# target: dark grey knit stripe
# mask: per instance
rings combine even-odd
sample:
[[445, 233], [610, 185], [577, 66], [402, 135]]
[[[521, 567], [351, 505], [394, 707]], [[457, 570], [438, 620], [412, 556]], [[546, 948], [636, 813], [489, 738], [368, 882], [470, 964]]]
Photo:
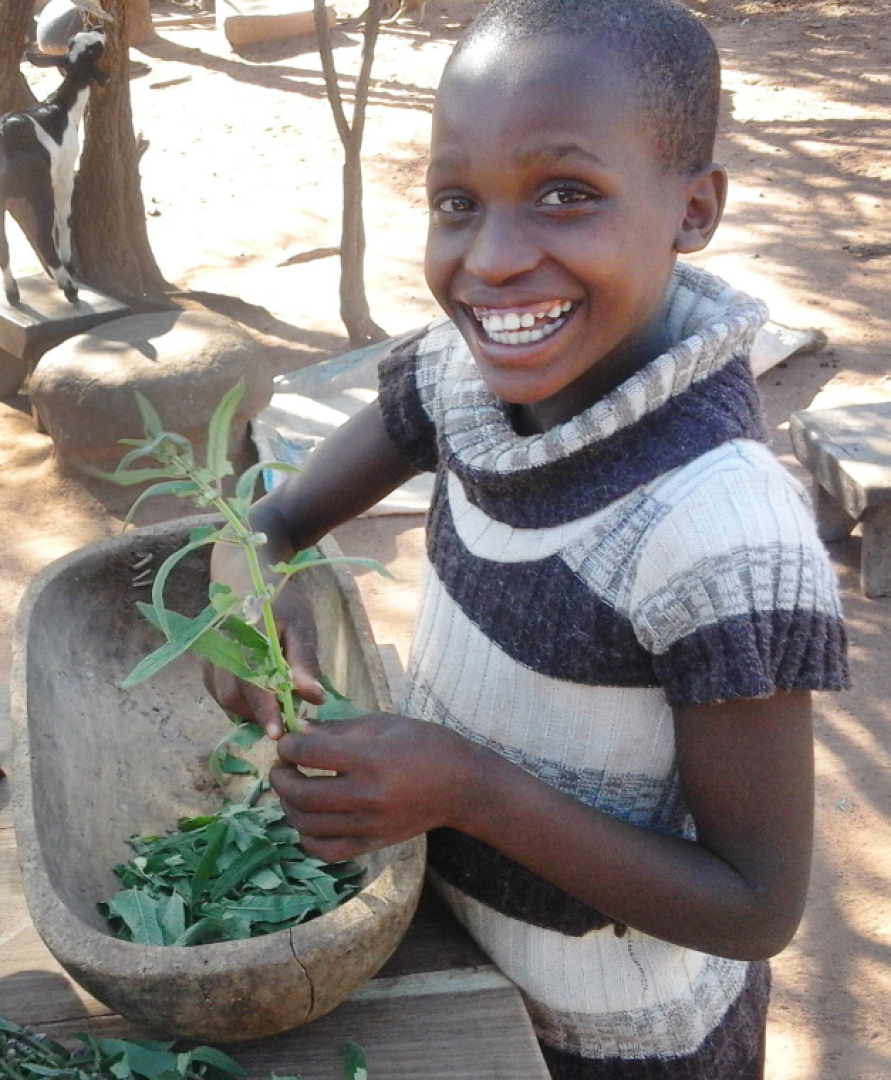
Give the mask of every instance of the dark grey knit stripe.
[[[658, 685], [650, 657], [638, 643], [630, 622], [591, 592], [584, 582], [556, 555], [533, 562], [499, 563], [477, 558], [462, 543], [455, 529], [442, 476], [438, 477], [428, 527], [428, 557], [449, 595], [483, 634], [519, 663], [543, 675], [587, 685], [650, 687]], [[554, 631], [543, 635], [537, 629], [545, 625]]]
[[619, 937], [624, 933], [624, 927], [482, 842], [450, 829], [438, 829], [428, 833], [428, 864], [445, 882], [481, 903], [506, 916], [569, 936], [577, 937], [612, 924]]
[[762, 441], [766, 439], [757, 390], [746, 357], [735, 357], [714, 374], [691, 385], [688, 389], [637, 421], [604, 439], [594, 440], [577, 452], [534, 468], [504, 474], [467, 467], [444, 440], [440, 450], [446, 465], [461, 479], [469, 499], [491, 518], [519, 528], [538, 528], [558, 525], [589, 515], [637, 488], [735, 438]]
[[759, 1077], [758, 1060], [770, 994], [770, 968], [764, 961], [751, 964], [744, 988], [719, 1025], [712, 1031], [698, 1050], [692, 1054], [671, 1058], [649, 1058], [642, 1060], [608, 1058], [594, 1059], [555, 1049], [541, 1039], [541, 1048], [553, 1080], [755, 1080]]
[[416, 377], [417, 359], [412, 362], [406, 359], [413, 353], [417, 354], [417, 347], [424, 335], [423, 331], [396, 348], [379, 366], [379, 402], [384, 426], [390, 439], [410, 463], [420, 471], [434, 471], [437, 466], [437, 456], [435, 427], [423, 407], [417, 387]]
[[[702, 627], [659, 656], [648, 653], [640, 644], [629, 621], [596, 596], [557, 554], [534, 562], [498, 563], [475, 557], [459, 540], [449, 508], [446, 486], [438, 476], [428, 530], [428, 556], [449, 596], [485, 636], [520, 664], [543, 675], [587, 685], [623, 687], [662, 687], [672, 705], [697, 704], [730, 698], [770, 696], [779, 689], [841, 690], [850, 686], [844, 623], [833, 615], [804, 609], [745, 613]], [[554, 630], [550, 635], [538, 634], [534, 628], [545, 624]]]
[[665, 655], [654, 657], [654, 668], [669, 701], [673, 706], [705, 703], [730, 698], [769, 697], [778, 690], [841, 690], [851, 686], [846, 655], [846, 631], [841, 619], [819, 612], [802, 610], [788, 611], [778, 610], [732, 617], [702, 629], [678, 642]]

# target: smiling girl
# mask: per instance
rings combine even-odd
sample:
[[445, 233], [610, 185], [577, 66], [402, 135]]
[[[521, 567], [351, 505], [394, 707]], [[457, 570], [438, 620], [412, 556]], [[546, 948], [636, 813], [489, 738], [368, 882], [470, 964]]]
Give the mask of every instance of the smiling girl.
[[[269, 539], [264, 555], [271, 564], [312, 543], [423, 469], [437, 474], [428, 524], [428, 565], [401, 715], [380, 714], [284, 736], [274, 701], [214, 670], [209, 684], [225, 708], [261, 720], [280, 745], [272, 780], [308, 851], [326, 860], [344, 859], [428, 831], [431, 876], [462, 922], [522, 991], [552, 1074], [562, 1078], [749, 1080], [761, 1076], [769, 977], [766, 959], [787, 945], [801, 918], [808, 881], [812, 830], [811, 691], [846, 686], [845, 639], [833, 575], [801, 490], [768, 452], [747, 350], [766, 314], [762, 305], [676, 258], [705, 248], [721, 218], [726, 174], [711, 160], [719, 93], [718, 57], [701, 23], [674, 0], [495, 0], [462, 40], [446, 68], [435, 106], [429, 173], [428, 283], [448, 318], [401, 347], [382, 365], [380, 397], [317, 449], [305, 471], [256, 504], [251, 520]], [[280, 625], [298, 691], [311, 701], [324, 697], [298, 597], [286, 589], [279, 602]], [[214, 555], [215, 574], [236, 584], [242, 571], [227, 548]], [[335, 775], [307, 777], [302, 767], [330, 770]]]

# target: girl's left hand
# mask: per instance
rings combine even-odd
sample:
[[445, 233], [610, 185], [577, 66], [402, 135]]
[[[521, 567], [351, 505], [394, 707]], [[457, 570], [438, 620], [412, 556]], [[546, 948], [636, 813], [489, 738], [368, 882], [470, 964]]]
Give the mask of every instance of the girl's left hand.
[[[396, 714], [373, 714], [356, 719], [312, 724], [305, 733], [283, 735], [278, 744], [279, 760], [269, 775], [290, 822], [300, 834], [303, 847], [309, 854], [328, 862], [336, 862], [397, 843], [440, 826], [457, 827], [460, 813], [471, 795], [474, 761], [484, 750], [446, 728]], [[306, 776], [302, 767], [332, 771], [335, 776]]]

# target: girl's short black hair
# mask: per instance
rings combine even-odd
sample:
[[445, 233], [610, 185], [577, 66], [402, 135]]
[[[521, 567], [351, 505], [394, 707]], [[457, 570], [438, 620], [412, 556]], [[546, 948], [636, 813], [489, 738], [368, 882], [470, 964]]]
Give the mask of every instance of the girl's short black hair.
[[452, 57], [456, 57], [474, 42], [488, 36], [503, 40], [506, 48], [513, 41], [557, 34], [589, 39], [594, 46], [605, 47], [627, 63], [637, 81], [643, 121], [652, 129], [660, 162], [665, 171], [684, 173], [697, 170], [712, 161], [720, 101], [720, 65], [716, 47], [701, 21], [677, 0], [494, 0], [467, 29]]

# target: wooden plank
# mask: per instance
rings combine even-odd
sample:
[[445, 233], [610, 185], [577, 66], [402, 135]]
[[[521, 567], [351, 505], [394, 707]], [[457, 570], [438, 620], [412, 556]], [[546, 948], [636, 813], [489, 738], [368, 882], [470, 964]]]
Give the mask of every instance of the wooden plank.
[[379, 1000], [353, 999], [313, 1024], [273, 1040], [232, 1048], [234, 1056], [256, 1077], [264, 1077], [285, 1062], [305, 1080], [332, 1080], [339, 1075], [337, 1061], [346, 1038], [359, 1042], [368, 1056], [369, 1074], [377, 1080], [547, 1080], [548, 1076], [530, 1025], [515, 988], [504, 987], [469, 992], [436, 994]]
[[[81, 1028], [86, 1018], [98, 1014], [108, 1014], [109, 1010], [92, 998], [72, 981], [53, 958], [34, 928], [27, 910], [16, 854], [13, 829], [0, 830], [0, 959], [0, 1014], [18, 1022], [41, 1027], [61, 1021], [76, 1019]], [[0, 781], [7, 786], [9, 781]]]
[[850, 516], [859, 519], [866, 510], [891, 504], [891, 401], [795, 412], [790, 418], [790, 433], [795, 454], [816, 479], [843, 507]]
[[13, 308], [0, 293], [0, 347], [19, 358], [34, 359], [53, 345], [102, 323], [131, 314], [133, 309], [117, 300], [78, 283], [79, 297], [77, 304], [69, 303], [54, 282], [41, 274], [18, 278], [21, 295], [21, 303]]

